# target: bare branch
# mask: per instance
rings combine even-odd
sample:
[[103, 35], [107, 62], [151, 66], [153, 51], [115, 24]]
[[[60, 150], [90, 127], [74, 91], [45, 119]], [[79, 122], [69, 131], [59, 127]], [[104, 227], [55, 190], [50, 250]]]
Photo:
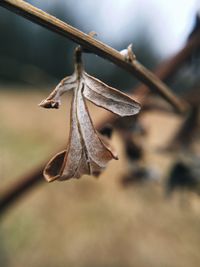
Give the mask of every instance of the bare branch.
[[126, 70], [138, 78], [138, 79], [160, 95], [170, 103], [179, 112], [185, 112], [188, 107], [186, 103], [182, 100], [175, 96], [168, 86], [163, 83], [162, 81], [146, 68], [135, 59], [128, 62], [125, 57], [116, 50], [99, 41], [95, 39], [90, 35], [88, 35], [82, 32], [68, 24], [27, 3], [21, 0], [0, 0], [0, 5], [5, 8], [24, 17], [33, 22], [42, 26], [67, 38], [81, 45], [81, 46], [97, 55], [106, 59]]

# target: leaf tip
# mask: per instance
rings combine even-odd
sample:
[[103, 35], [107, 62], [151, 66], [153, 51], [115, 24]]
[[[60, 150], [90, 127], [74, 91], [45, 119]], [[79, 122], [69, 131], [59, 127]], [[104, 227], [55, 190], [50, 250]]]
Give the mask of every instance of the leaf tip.
[[59, 175], [53, 176], [50, 175], [44, 171], [43, 174], [43, 175], [45, 179], [48, 183], [54, 182], [54, 181], [59, 179]]
[[118, 155], [115, 155], [114, 159], [116, 160], [120, 160], [119, 159]]
[[45, 108], [50, 109], [51, 108], [58, 109], [60, 105], [60, 103], [52, 100], [48, 100], [44, 99], [46, 100], [40, 101], [42, 102], [38, 104], [39, 106]]

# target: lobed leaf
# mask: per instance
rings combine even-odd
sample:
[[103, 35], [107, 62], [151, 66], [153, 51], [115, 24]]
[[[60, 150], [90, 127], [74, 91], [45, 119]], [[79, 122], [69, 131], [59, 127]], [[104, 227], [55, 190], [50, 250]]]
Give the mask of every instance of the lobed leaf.
[[93, 175], [98, 176], [106, 166], [108, 162], [113, 158], [117, 159], [117, 155], [112, 152], [111, 148], [102, 140], [95, 130], [88, 112], [87, 107], [83, 98], [81, 88], [74, 93], [72, 102], [71, 115], [71, 127], [69, 141], [68, 145], [67, 150], [63, 151], [52, 158], [45, 168], [44, 171], [44, 175], [47, 181], [62, 180], [73, 178], [78, 178], [85, 174]]
[[64, 78], [56, 87], [47, 98], [40, 102], [39, 106], [46, 108], [53, 108], [58, 109], [61, 103], [61, 101], [60, 99], [63, 94], [68, 91], [76, 88], [77, 84], [77, 80], [76, 73], [75, 73], [70, 76]]
[[83, 93], [85, 97], [96, 105], [108, 110], [118, 115], [123, 116], [129, 116], [137, 114], [140, 110], [140, 104], [135, 101], [134, 100], [123, 93], [107, 85], [101, 81], [91, 76], [85, 72], [84, 72], [83, 76], [84, 80], [84, 84], [85, 84]]
[[85, 97], [96, 105], [104, 108], [112, 112], [121, 116], [128, 116], [137, 114], [140, 110], [140, 104], [133, 100], [133, 99], [84, 72], [83, 68], [80, 62], [80, 58], [77, 56], [77, 61], [75, 65], [75, 70], [74, 74], [63, 79], [49, 96], [39, 104], [41, 106], [45, 108], [59, 108], [61, 96], [66, 92], [73, 89], [73, 96], [70, 115], [71, 126], [69, 139], [67, 149], [55, 155], [47, 164], [44, 170], [44, 176], [48, 182], [56, 180], [66, 180], [72, 178], [78, 178], [85, 174], [98, 176], [106, 166], [111, 159], [118, 159], [118, 158], [109, 145], [107, 139], [99, 134], [95, 130], [85, 102]]

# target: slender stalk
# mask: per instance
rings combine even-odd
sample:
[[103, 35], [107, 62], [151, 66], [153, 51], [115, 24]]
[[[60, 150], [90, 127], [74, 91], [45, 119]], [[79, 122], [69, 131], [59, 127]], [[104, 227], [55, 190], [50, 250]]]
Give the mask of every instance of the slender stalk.
[[63, 36], [79, 44], [91, 52], [112, 62], [117, 65], [126, 70], [135, 76], [142, 82], [164, 98], [167, 101], [179, 112], [183, 112], [187, 111], [188, 106], [185, 101], [178, 98], [170, 89], [167, 85], [166, 85], [156, 76], [135, 59], [128, 62], [118, 51], [95, 39], [90, 35], [84, 33], [75, 28], [70, 25], [43, 11], [22, 0], [0, 0], [0, 5], [5, 8], [19, 15], [24, 17], [29, 20]]

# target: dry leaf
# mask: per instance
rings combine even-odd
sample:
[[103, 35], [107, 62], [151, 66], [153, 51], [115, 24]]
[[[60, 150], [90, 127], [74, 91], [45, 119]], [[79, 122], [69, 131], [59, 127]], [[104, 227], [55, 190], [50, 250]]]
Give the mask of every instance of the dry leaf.
[[115, 89], [107, 85], [95, 78], [89, 75], [84, 70], [81, 61], [81, 54], [80, 49], [76, 49], [75, 58], [75, 72], [70, 76], [63, 79], [49, 96], [48, 98], [42, 101], [39, 105], [45, 108], [59, 108], [61, 103], [60, 99], [61, 95], [70, 90], [73, 90], [73, 97], [71, 109], [71, 123], [70, 134], [67, 149], [54, 156], [45, 167], [44, 172], [44, 176], [47, 181], [60, 180], [64, 180], [72, 178], [78, 178], [85, 174], [98, 176], [106, 166], [111, 159], [118, 159], [117, 155], [108, 144], [108, 140], [102, 136], [95, 130], [85, 102], [85, 97], [96, 105], [104, 108], [112, 112], [121, 116], [128, 116], [137, 114], [140, 109], [140, 105], [135, 101], [129, 97]]

